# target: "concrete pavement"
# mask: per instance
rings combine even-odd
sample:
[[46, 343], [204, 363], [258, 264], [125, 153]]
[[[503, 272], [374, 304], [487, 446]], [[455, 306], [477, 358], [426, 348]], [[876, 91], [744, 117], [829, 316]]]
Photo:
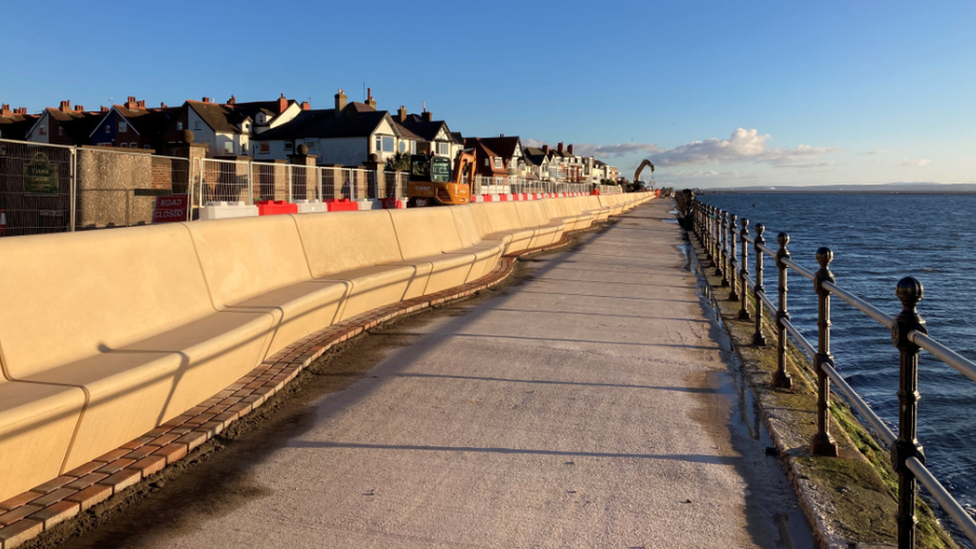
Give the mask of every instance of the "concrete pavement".
[[386, 349], [374, 370], [346, 389], [311, 400], [299, 428], [268, 441], [272, 450], [246, 464], [255, 495], [231, 508], [195, 518], [191, 526], [153, 528], [127, 536], [125, 547], [460, 548], [809, 547], [811, 542], [790, 487], [776, 458], [768, 458], [742, 387], [730, 368], [723, 335], [708, 318], [696, 292], [696, 276], [686, 271], [680, 231], [663, 199], [632, 211], [606, 231], [585, 235], [577, 249], [528, 260], [526, 278], [493, 299], [455, 304], [424, 320], [398, 325], [379, 333], [410, 344]]

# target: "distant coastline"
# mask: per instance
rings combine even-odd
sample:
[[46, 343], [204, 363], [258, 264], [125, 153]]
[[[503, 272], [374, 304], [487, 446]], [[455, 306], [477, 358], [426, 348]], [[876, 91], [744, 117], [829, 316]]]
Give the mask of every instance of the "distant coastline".
[[837, 194], [841, 193], [856, 194], [929, 194], [942, 195], [946, 194], [959, 195], [976, 194], [976, 183], [951, 184], [927, 183], [897, 183], [852, 185], [780, 186], [724, 187], [706, 188], [701, 188], [700, 192], [709, 194], [752, 193]]

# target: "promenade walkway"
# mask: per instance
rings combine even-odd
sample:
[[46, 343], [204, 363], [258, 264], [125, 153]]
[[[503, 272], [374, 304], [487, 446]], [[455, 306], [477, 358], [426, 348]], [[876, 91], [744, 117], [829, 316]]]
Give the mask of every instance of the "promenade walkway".
[[[311, 400], [299, 426], [267, 441], [275, 447], [247, 464], [253, 496], [177, 527], [159, 525], [112, 540], [118, 546], [153, 548], [240, 547], [347, 548], [646, 548], [811, 547], [794, 495], [776, 457], [764, 456], [765, 445], [744, 423], [740, 391], [719, 331], [706, 317], [696, 291], [696, 277], [684, 269], [681, 233], [663, 199], [632, 210], [607, 230], [586, 235], [574, 250], [528, 259], [523, 280], [490, 299], [454, 304], [427, 318], [390, 327], [378, 335], [410, 342], [387, 350], [377, 366], [348, 388]], [[112, 546], [105, 536], [91, 546]]]

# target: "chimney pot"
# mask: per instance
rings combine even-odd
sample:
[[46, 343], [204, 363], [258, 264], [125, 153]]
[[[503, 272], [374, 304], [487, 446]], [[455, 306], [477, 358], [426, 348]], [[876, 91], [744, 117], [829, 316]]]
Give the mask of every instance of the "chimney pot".
[[160, 102], [160, 107], [161, 109], [165, 109], [168, 108], [166, 104], [164, 102]]
[[236, 103], [236, 99], [235, 95], [233, 95], [227, 100], [227, 104], [230, 105], [235, 105]]
[[203, 103], [210, 103], [210, 98], [208, 97], [203, 97], [202, 100]]
[[432, 113], [425, 108], [422, 114], [422, 118], [424, 122], [431, 122], [432, 120]]
[[74, 111], [79, 113], [84, 112], [84, 107], [80, 105], [75, 105], [74, 110]]
[[573, 153], [574, 155], [574, 148], [573, 144], [569, 144], [567, 148], [568, 153], [572, 155]]
[[279, 114], [283, 113], [288, 107], [288, 101], [282, 92], [278, 100], [278, 109], [277, 109]]
[[100, 110], [102, 113], [106, 113], [109, 112], [110, 109], [106, 106], [102, 106], [101, 105]]
[[60, 110], [63, 112], [70, 112], [70, 101], [66, 100], [62, 100], [60, 104]]
[[139, 100], [141, 101], [137, 101], [137, 108], [144, 109], [145, 109], [145, 100]]
[[542, 150], [544, 154], [548, 155], [550, 151], [549, 145], [545, 144], [542, 146]]
[[557, 150], [561, 155], [564, 151], [564, 144], [561, 142], [560, 141], [557, 145]]
[[405, 106], [401, 105], [398, 111], [398, 116], [400, 124], [401, 123], [405, 122], [405, 121], [407, 117], [407, 110]]
[[5, 116], [12, 114], [10, 110], [10, 106], [7, 104], [4, 104], [0, 105], [0, 115]]
[[306, 101], [301, 103], [301, 109], [304, 111], [309, 111], [311, 110], [311, 106], [309, 102]]

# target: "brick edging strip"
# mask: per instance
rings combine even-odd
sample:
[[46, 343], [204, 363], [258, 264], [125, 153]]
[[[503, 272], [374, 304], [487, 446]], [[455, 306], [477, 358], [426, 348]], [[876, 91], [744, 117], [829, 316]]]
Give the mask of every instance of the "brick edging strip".
[[[383, 323], [430, 307], [465, 298], [498, 285], [510, 277], [519, 258], [564, 248], [572, 243], [572, 238], [565, 232], [559, 241], [549, 245], [503, 255], [493, 271], [478, 280], [431, 294], [371, 310], [341, 323], [330, 326], [289, 345], [219, 393], [148, 433], [58, 477], [0, 503], [0, 549], [12, 549], [159, 472], [220, 433], [232, 423], [258, 408], [295, 378], [299, 373], [331, 348]], [[590, 228], [574, 231], [570, 234], [586, 233], [598, 227], [594, 224]]]

